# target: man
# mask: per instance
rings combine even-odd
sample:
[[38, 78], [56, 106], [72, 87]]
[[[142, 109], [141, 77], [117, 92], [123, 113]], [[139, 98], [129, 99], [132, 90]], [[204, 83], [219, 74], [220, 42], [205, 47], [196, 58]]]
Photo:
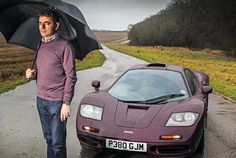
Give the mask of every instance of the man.
[[47, 158], [66, 158], [66, 122], [71, 113], [71, 109], [70, 105], [72, 98], [74, 94], [74, 87], [77, 80], [76, 76], [75, 65], [75, 61], [73, 53], [71, 44], [65, 39], [64, 39], [58, 35], [57, 31], [59, 27], [59, 19], [57, 15], [54, 11], [50, 9], [46, 9], [40, 13], [39, 18], [39, 30], [42, 37], [42, 41], [40, 47], [38, 51], [36, 63], [38, 69], [26, 69], [26, 78], [31, 79], [36, 79], [37, 87], [37, 107], [42, 127], [44, 137], [47, 143]]

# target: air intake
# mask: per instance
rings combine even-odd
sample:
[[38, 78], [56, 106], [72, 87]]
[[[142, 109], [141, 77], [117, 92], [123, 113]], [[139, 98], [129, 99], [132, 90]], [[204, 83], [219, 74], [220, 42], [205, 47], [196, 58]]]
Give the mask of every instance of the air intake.
[[166, 66], [166, 64], [160, 63], [153, 63], [149, 64], [145, 67], [160, 67], [165, 68]]

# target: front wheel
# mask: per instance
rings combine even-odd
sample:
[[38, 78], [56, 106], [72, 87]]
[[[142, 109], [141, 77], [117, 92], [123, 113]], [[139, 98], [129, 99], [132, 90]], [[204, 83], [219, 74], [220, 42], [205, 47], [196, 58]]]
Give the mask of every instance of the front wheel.
[[81, 157], [100, 157], [98, 156], [101, 152], [102, 154], [102, 151], [98, 151], [91, 149], [86, 148], [88, 147], [83, 147], [83, 145], [80, 153]]
[[205, 143], [204, 139], [205, 135], [204, 137], [205, 133], [205, 130], [203, 130], [203, 131], [200, 142], [196, 150], [196, 153], [202, 153], [204, 150]]

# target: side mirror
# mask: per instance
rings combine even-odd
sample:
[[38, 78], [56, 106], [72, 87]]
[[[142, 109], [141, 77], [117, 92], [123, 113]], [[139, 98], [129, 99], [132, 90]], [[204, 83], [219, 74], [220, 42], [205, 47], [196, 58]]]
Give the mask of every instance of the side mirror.
[[210, 86], [203, 86], [202, 91], [203, 94], [207, 94], [212, 93], [212, 87]]
[[99, 90], [100, 85], [100, 81], [94, 80], [92, 82], [92, 86], [94, 87], [96, 92], [100, 91]]

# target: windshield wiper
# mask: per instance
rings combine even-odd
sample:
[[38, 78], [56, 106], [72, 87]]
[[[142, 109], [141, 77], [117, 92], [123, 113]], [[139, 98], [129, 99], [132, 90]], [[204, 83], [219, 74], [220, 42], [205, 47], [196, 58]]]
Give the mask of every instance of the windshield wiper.
[[150, 99], [143, 101], [138, 101], [124, 100], [118, 99], [118, 101], [126, 103], [130, 103], [143, 104], [152, 104], [163, 103], [163, 104], [167, 103], [169, 99], [171, 99], [184, 96], [186, 95], [179, 93], [181, 94], [171, 94], [165, 95]]
[[124, 100], [118, 99], [118, 101], [126, 103], [131, 103], [142, 104], [146, 104], [146, 101], [138, 101]]
[[163, 103], [167, 103], [169, 99], [171, 99], [184, 96], [186, 95], [179, 93], [181, 94], [171, 94], [165, 95], [150, 99], [145, 101], [147, 105], [148, 104], [152, 104]]

